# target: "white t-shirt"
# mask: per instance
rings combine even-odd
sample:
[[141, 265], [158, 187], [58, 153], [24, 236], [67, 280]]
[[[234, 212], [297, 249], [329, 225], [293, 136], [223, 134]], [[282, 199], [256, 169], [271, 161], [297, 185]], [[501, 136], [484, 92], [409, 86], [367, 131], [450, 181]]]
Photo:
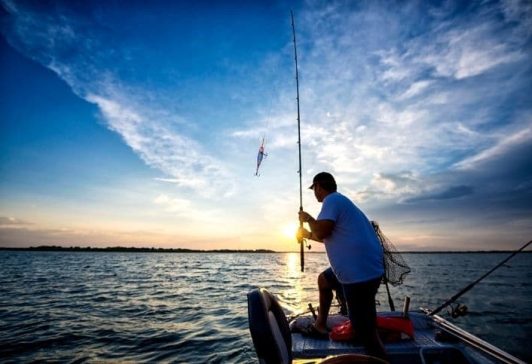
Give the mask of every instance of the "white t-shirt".
[[383, 261], [383, 250], [371, 224], [362, 211], [350, 200], [337, 191], [326, 196], [317, 220], [332, 220], [335, 224], [331, 235], [323, 240], [331, 267], [340, 282], [345, 284], [363, 282], [380, 277], [384, 274]]

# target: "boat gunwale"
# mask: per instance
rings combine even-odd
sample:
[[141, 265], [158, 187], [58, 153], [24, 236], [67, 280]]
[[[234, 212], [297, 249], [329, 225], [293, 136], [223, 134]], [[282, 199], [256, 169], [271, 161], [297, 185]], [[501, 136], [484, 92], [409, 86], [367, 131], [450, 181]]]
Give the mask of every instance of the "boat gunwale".
[[438, 315], [430, 315], [429, 317], [430, 310], [424, 308], [420, 308], [423, 313], [427, 314], [427, 317], [432, 319], [432, 322], [440, 329], [456, 337], [467, 344], [504, 363], [511, 364], [526, 364], [526, 362], [495, 346], [455, 325]]

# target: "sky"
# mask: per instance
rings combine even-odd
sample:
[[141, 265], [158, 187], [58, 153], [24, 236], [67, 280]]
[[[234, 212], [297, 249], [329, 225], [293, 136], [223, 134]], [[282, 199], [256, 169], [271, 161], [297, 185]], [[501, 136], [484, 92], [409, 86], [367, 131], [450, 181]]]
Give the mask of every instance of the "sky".
[[[352, 199], [400, 250], [509, 250], [518, 248], [532, 238], [532, 4], [527, 1], [189, 1], [0, 1], [0, 248], [45, 245], [80, 246], [119, 246], [206, 249], [270, 249], [280, 251], [298, 251], [295, 235], [299, 202], [296, 83], [290, 9], [295, 15], [300, 91], [303, 208], [316, 217], [321, 207], [307, 187], [316, 173], [327, 170], [336, 177], [339, 191]], [[267, 155], [255, 177], [257, 151], [263, 137]], [[323, 251], [321, 244], [313, 243], [312, 251]]]

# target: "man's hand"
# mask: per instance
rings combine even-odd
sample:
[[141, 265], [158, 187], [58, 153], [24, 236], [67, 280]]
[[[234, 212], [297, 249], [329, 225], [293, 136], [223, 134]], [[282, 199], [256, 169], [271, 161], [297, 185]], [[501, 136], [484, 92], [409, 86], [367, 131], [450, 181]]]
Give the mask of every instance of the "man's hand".
[[315, 219], [311, 216], [311, 215], [304, 211], [300, 211], [299, 214], [299, 221], [304, 223], [305, 222], [309, 222]]
[[306, 229], [300, 226], [296, 234], [296, 236], [297, 240], [300, 241], [304, 239], [310, 239], [311, 235], [312, 235], [311, 232]]

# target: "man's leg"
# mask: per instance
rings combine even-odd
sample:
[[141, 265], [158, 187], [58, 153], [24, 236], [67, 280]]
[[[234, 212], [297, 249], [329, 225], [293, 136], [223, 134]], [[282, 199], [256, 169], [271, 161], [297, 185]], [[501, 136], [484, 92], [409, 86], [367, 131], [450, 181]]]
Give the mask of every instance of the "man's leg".
[[336, 290], [336, 299], [340, 307], [340, 309], [339, 313], [344, 316], [348, 316], [346, 301], [344, 295], [343, 288], [339, 282], [338, 283], [339, 287]]
[[352, 326], [357, 338], [361, 341], [368, 354], [380, 358], [387, 360], [386, 352], [377, 331], [375, 298], [381, 279], [380, 278], [366, 282], [344, 285], [344, 292], [346, 299], [348, 308], [349, 316]]
[[340, 289], [341, 291], [341, 287], [333, 272], [331, 268], [329, 268], [318, 275], [319, 302], [319, 309], [316, 321], [314, 325], [320, 332], [324, 332], [328, 331], [327, 324], [327, 320], [333, 297], [333, 290]]

